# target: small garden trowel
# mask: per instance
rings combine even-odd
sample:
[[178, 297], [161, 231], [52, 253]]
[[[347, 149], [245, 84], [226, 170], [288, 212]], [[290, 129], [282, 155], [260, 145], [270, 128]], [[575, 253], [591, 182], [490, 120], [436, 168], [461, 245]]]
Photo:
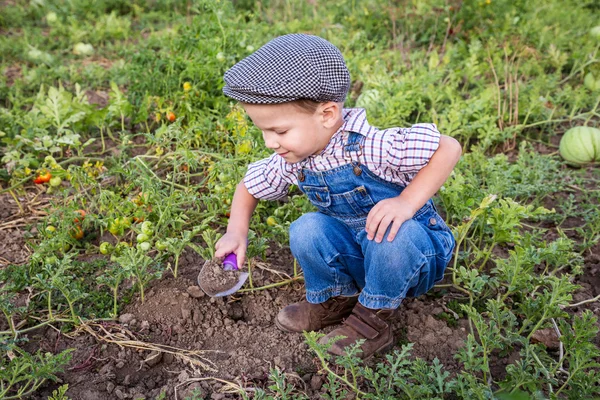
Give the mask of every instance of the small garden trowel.
[[239, 268], [237, 264], [237, 258], [235, 254], [231, 253], [222, 261], [222, 271], [214, 267], [214, 260], [207, 260], [204, 264], [198, 276], [198, 285], [205, 293], [211, 297], [221, 297], [233, 294], [241, 288], [247, 279], [249, 275], [247, 272], [237, 272], [237, 281], [230, 276], [229, 276], [227, 281], [233, 285], [223, 290], [222, 286], [216, 291], [213, 281], [215, 277], [213, 275], [218, 275], [220, 271], [225, 276], [228, 271], [239, 271]]

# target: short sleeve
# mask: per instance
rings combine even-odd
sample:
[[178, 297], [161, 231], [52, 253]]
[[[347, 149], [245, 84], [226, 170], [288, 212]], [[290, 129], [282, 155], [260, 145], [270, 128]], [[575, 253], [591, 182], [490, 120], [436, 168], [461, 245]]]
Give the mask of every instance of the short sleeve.
[[290, 184], [287, 170], [284, 159], [277, 154], [273, 154], [271, 157], [258, 161], [249, 165], [243, 181], [249, 193], [255, 198], [265, 200], [274, 200], [282, 198], [287, 194]]
[[439, 146], [440, 134], [435, 124], [417, 124], [409, 128], [400, 128], [394, 133], [390, 133], [386, 139], [387, 145], [387, 166], [394, 169], [399, 173], [415, 173], [428, 164], [429, 161]]

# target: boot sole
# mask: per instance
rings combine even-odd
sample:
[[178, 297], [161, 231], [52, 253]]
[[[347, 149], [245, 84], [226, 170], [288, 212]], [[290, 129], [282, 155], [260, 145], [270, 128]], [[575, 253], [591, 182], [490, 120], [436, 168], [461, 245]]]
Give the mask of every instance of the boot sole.
[[[371, 355], [365, 358], [361, 358], [361, 356], [362, 352], [357, 355], [363, 361], [367, 361], [371, 359], [373, 357], [378, 354], [384, 353], [388, 351], [393, 348], [394, 344], [394, 336], [390, 337], [389, 341], [385, 343], [374, 351]], [[330, 354], [334, 356], [339, 357], [340, 355], [335, 353], [329, 352]]]
[[279, 321], [277, 317], [275, 319], [275, 324], [279, 330], [286, 332], [295, 333], [301, 333], [304, 331], [297, 331], [289, 329], [283, 326]]
[[379, 348], [374, 351], [370, 356], [362, 360], [366, 361], [378, 354], [387, 352], [388, 351], [394, 346], [394, 338], [395, 337], [391, 336], [389, 342], [385, 343]]
[[[296, 330], [292, 330], [283, 326], [279, 321], [277, 317], [275, 319], [275, 325], [281, 330], [285, 332], [296, 333], [300, 333], [304, 332], [304, 330], [300, 331]], [[328, 326], [340, 324], [342, 322], [343, 318], [342, 319], [331, 322], [323, 325], [321, 328], [317, 329], [318, 330], [322, 329]]]

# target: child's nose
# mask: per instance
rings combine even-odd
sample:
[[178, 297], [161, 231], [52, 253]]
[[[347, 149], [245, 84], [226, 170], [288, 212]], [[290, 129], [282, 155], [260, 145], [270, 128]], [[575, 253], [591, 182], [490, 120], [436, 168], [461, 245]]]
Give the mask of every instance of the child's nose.
[[263, 138], [265, 142], [266, 147], [272, 149], [276, 149], [280, 147], [277, 140], [276, 139], [276, 135], [269, 134], [265, 134], [263, 131]]

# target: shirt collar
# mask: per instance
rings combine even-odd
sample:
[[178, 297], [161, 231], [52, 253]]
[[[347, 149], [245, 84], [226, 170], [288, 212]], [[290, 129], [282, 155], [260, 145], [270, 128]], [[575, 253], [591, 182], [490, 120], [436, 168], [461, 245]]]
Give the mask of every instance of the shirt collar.
[[366, 114], [366, 110], [363, 108], [348, 108], [343, 110], [343, 118], [345, 122], [341, 127], [340, 130], [348, 132], [354, 132], [366, 136], [378, 130], [374, 127], [370, 126], [367, 120]]
[[344, 108], [342, 111], [342, 119], [345, 121], [332, 137], [327, 145], [318, 155], [319, 156], [330, 153], [333, 153], [337, 147], [339, 143], [345, 141], [346, 136], [345, 132], [354, 132], [366, 136], [378, 130], [377, 128], [370, 126], [366, 117], [366, 110], [363, 108]]

